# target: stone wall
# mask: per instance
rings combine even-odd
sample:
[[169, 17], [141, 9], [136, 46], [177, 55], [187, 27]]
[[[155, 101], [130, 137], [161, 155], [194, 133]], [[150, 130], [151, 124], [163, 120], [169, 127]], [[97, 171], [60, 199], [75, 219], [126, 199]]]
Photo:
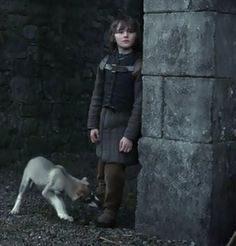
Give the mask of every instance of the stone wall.
[[202, 1], [144, 0], [144, 24], [143, 83], [144, 88], [143, 101], [143, 123], [142, 130], [143, 136], [139, 143], [140, 159], [142, 167], [138, 181], [138, 203], [136, 213], [136, 230], [158, 235], [164, 239], [175, 239], [194, 240], [199, 246], [212, 245], [216, 246], [225, 244], [235, 227], [236, 206], [235, 202], [236, 160], [236, 48], [236, 4], [234, 0], [223, 2], [215, 0]]
[[108, 28], [112, 20], [121, 13], [128, 13], [142, 20], [142, 1], [129, 0], [103, 1], [92, 0], [82, 1], [73, 0], [65, 1], [56, 1], [0, 0], [0, 158], [1, 166], [8, 165], [17, 161], [24, 161], [36, 155], [41, 155], [59, 159], [64, 155], [68, 158], [76, 159], [79, 154], [88, 152], [92, 150], [88, 142], [86, 127], [87, 113], [98, 63], [108, 48]]

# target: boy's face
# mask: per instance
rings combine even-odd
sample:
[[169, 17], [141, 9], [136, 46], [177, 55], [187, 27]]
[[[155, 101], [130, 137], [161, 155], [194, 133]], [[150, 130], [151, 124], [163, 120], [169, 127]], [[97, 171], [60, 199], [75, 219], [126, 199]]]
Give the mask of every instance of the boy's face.
[[115, 35], [114, 35], [116, 43], [117, 43], [118, 48], [127, 49], [131, 49], [133, 46], [136, 40], [137, 33], [129, 27], [123, 27], [120, 23], [117, 27]]

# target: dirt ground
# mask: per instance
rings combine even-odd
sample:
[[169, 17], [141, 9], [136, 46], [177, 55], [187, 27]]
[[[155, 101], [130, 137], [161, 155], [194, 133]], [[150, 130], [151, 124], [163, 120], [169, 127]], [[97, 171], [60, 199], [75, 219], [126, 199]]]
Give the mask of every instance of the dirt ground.
[[63, 221], [58, 219], [54, 211], [50, 206], [43, 198], [38, 190], [34, 187], [26, 193], [25, 198], [22, 204], [22, 209], [19, 215], [10, 215], [9, 213], [14, 204], [23, 169], [21, 168], [5, 167], [0, 169], [0, 178], [1, 182], [0, 191], [1, 200], [0, 205], [0, 245], [5, 246], [42, 245], [92, 245], [155, 245], [159, 246], [170, 245], [180, 246], [181, 245], [194, 246], [194, 242], [176, 241], [162, 241], [155, 237], [149, 237], [134, 231], [135, 209], [126, 206], [121, 208], [118, 217], [117, 227], [113, 229], [96, 228], [95, 220], [101, 211], [99, 209], [88, 207], [87, 203], [79, 202], [73, 203], [66, 199], [67, 208], [69, 212], [75, 219], [74, 223]]

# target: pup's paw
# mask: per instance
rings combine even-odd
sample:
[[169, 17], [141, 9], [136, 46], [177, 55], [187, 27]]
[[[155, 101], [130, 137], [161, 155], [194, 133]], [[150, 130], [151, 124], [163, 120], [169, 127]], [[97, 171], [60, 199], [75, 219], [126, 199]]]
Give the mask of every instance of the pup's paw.
[[10, 214], [18, 214], [19, 213], [19, 209], [13, 208], [10, 212]]
[[66, 220], [67, 220], [71, 222], [75, 221], [74, 220], [72, 216], [67, 216]]
[[61, 219], [66, 220], [72, 222], [74, 221], [73, 217], [66, 214], [60, 214], [58, 215]]

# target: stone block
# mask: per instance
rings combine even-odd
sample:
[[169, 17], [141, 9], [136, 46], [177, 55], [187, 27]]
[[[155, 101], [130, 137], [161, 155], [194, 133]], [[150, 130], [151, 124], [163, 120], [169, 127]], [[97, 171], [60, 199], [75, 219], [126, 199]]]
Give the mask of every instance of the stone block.
[[39, 122], [38, 123], [38, 119], [29, 118], [25, 118], [22, 122], [22, 123], [19, 128], [19, 131], [21, 135], [23, 138], [34, 135], [37, 135]]
[[198, 10], [213, 11], [211, 10], [230, 13], [236, 13], [236, 4], [234, 0], [228, 0], [223, 2], [220, 0], [194, 0], [196, 1], [188, 0], [181, 1], [175, 0], [148, 0], [144, 1], [144, 12], [148, 13], [151, 12], [168, 12], [173, 11], [171, 12], [182, 11], [200, 11]]
[[28, 1], [24, 0], [19, 2], [20, 1], [14, 0], [10, 0], [12, 1], [5, 0], [7, 1], [3, 0], [5, 1], [1, 1], [0, 9], [3, 11], [6, 11], [11, 14], [20, 14], [25, 15], [29, 12], [27, 12]]
[[[217, 13], [216, 20], [215, 44], [216, 54], [216, 76], [219, 77], [227, 77], [227, 78], [231, 77], [236, 78], [236, 29], [235, 25], [236, 21], [236, 15], [218, 14]], [[236, 3], [235, 1], [235, 5], [236, 7]]]
[[11, 99], [14, 101], [31, 103], [34, 102], [39, 101], [41, 89], [41, 84], [39, 80], [37, 79], [31, 78], [31, 79], [20, 76], [16, 76], [12, 78], [10, 82], [11, 94]]
[[25, 143], [25, 149], [27, 153], [31, 156], [45, 155], [51, 153], [52, 148], [48, 142], [48, 140], [46, 136], [31, 136], [27, 139], [27, 143]]
[[27, 16], [16, 14], [12, 14], [14, 15], [8, 15], [7, 21], [7, 25], [10, 30], [13, 31], [13, 30], [17, 32], [20, 32], [18, 31], [22, 30], [23, 26], [29, 21], [29, 17]]
[[39, 117], [48, 119], [52, 112], [52, 104], [46, 103], [45, 104], [42, 100], [41, 102], [35, 103], [33, 104], [32, 102], [31, 104], [25, 103], [20, 105], [20, 109], [21, 117], [26, 118], [30, 117], [35, 118], [39, 118]]
[[140, 160], [142, 168], [138, 178], [138, 194], [136, 214], [136, 229], [140, 232], [159, 236], [161, 239], [178, 240], [193, 240], [200, 246], [221, 245], [226, 240], [234, 227], [232, 216], [234, 216], [234, 209], [229, 198], [229, 193], [227, 189], [230, 187], [229, 174], [232, 173], [232, 167], [235, 166], [236, 150], [236, 143], [223, 143], [214, 145], [210, 144], [191, 144], [191, 143], [149, 138], [142, 138], [139, 144]]
[[217, 142], [228, 141], [236, 141], [236, 96], [235, 98], [236, 90], [236, 84], [234, 80], [226, 79], [218, 79], [213, 82], [212, 113], [212, 137], [214, 142], [219, 141]]
[[56, 102], [58, 103], [63, 102], [64, 87], [65, 85], [66, 78], [60, 77], [56, 75], [55, 74], [54, 78], [50, 78], [46, 80], [43, 81], [43, 86], [45, 95], [47, 100], [51, 101], [52, 102]]
[[25, 27], [24, 25], [23, 32], [24, 37], [25, 37], [30, 40], [34, 39], [38, 39], [38, 27], [34, 25], [26, 25]]
[[236, 201], [235, 197], [236, 191], [236, 142], [223, 142], [221, 143], [213, 144], [212, 146], [214, 163], [213, 164], [213, 177], [212, 181], [213, 183], [211, 209], [211, 229], [209, 233], [210, 241], [212, 246], [219, 245], [226, 245], [230, 237], [235, 229], [236, 223], [235, 219], [236, 215], [235, 206], [236, 208]]
[[193, 10], [198, 10], [196, 11], [202, 10], [200, 11], [204, 10], [209, 11], [207, 10], [213, 11], [217, 11], [221, 12], [230, 13], [232, 14], [236, 13], [236, 4], [235, 0], [229, 0], [225, 1], [217, 0], [198, 0], [196, 1], [189, 1], [191, 2], [190, 9]]
[[7, 89], [10, 89], [6, 86], [2, 86], [0, 85], [0, 108], [2, 108], [1, 106], [2, 106], [1, 104], [3, 103], [10, 102], [9, 95], [9, 90]]
[[11, 142], [11, 136], [8, 135], [10, 135], [9, 133], [9, 129], [6, 127], [4, 127], [0, 129], [0, 148], [3, 149], [8, 147], [10, 142]]
[[[190, 78], [181, 78], [173, 77], [164, 79], [164, 111], [163, 134], [164, 138], [194, 142], [203, 142], [208, 143], [212, 141], [216, 142], [227, 141], [232, 141], [236, 139], [236, 101], [235, 97], [236, 89], [236, 85], [233, 80], [225, 79]], [[159, 126], [158, 125], [153, 127], [153, 133], [157, 129], [158, 132]]]
[[165, 78], [164, 88], [165, 92], [165, 96], [164, 103], [165, 101], [164, 114], [164, 123], [163, 132], [164, 138], [171, 139], [188, 141], [193, 142], [208, 142], [212, 141], [211, 122], [212, 97], [213, 85], [214, 80], [205, 78], [181, 78], [174, 77], [170, 78]]
[[13, 150], [8, 148], [6, 149], [0, 149], [0, 167], [3, 168], [10, 168], [8, 167], [12, 164], [18, 163], [17, 162], [20, 158], [20, 153], [19, 149], [17, 149], [13, 151]]
[[210, 226], [209, 205], [212, 186], [211, 182], [212, 178], [212, 151], [209, 145], [201, 144], [195, 144], [172, 141], [164, 140], [158, 140], [147, 138], [142, 138], [139, 145], [140, 157], [140, 161], [142, 168], [138, 180], [138, 201], [136, 213], [136, 227], [140, 232], [141, 228], [151, 234], [156, 234], [163, 239], [184, 240], [188, 240], [197, 239], [205, 241], [207, 237], [207, 232]]
[[215, 13], [206, 13], [202, 12], [198, 13], [179, 13], [149, 14], [144, 17], [144, 46], [143, 57], [144, 61], [143, 66], [143, 74], [170, 75], [183, 75], [206, 76], [213, 76], [215, 73], [215, 65], [214, 61], [215, 51], [215, 42], [214, 38], [215, 32]]
[[7, 30], [5, 34], [3, 49], [2, 54], [3, 52], [2, 56], [5, 60], [10, 61], [11, 61], [17, 58], [19, 59], [23, 59], [27, 57], [27, 50], [28, 42], [21, 36], [17, 35], [16, 31]]
[[142, 135], [147, 136], [160, 138], [161, 137], [162, 129], [162, 109], [163, 105], [162, 78], [160, 77], [143, 76], [143, 101], [142, 122]]
[[189, 10], [190, 4], [191, 1], [189, 0], [180, 1], [176, 0], [144, 0], [144, 11], [145, 13], [154, 12], [161, 12], [178, 11]]
[[36, 77], [39, 69], [38, 67], [38, 63], [33, 60], [29, 57], [25, 59], [16, 59], [13, 63], [15, 73], [19, 75], [20, 76], [29, 78]]

